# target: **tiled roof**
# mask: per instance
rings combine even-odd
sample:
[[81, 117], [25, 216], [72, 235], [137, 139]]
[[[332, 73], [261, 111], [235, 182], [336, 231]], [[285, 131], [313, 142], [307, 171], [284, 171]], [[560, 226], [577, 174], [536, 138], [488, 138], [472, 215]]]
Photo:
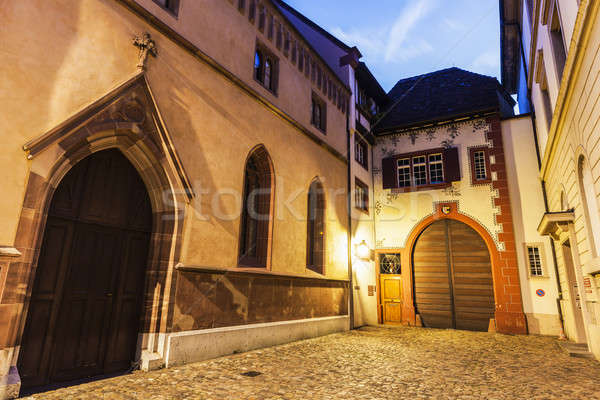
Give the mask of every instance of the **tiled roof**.
[[496, 78], [474, 73], [454, 67], [434, 72], [400, 80], [388, 94], [391, 100], [391, 106], [374, 128], [375, 133], [389, 132], [391, 130], [408, 128], [431, 122], [438, 122], [482, 112], [498, 110], [504, 115], [511, 112], [515, 102], [502, 87]]

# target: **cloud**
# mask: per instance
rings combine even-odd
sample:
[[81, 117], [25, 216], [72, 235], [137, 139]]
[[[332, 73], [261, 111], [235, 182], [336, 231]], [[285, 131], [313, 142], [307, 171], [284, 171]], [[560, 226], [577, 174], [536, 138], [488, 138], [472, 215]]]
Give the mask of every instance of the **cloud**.
[[339, 27], [330, 28], [330, 33], [346, 44], [357, 46], [362, 53], [367, 57], [377, 57], [378, 54], [382, 54], [385, 48], [383, 38], [385, 36], [385, 32], [381, 30], [379, 32], [373, 29], [365, 30], [355, 30], [351, 32], [346, 32]]
[[448, 18], [444, 18], [443, 20], [443, 24], [448, 30], [453, 31], [461, 31], [465, 29], [465, 26], [460, 22], [456, 20]]
[[471, 66], [473, 70], [488, 70], [492, 68], [498, 68], [500, 65], [500, 58], [499, 51], [493, 50], [489, 50], [477, 56], [477, 57], [473, 62]]
[[[402, 10], [401, 14], [397, 17], [389, 33], [384, 60], [388, 62], [400, 59], [406, 59], [401, 54], [406, 48], [405, 43], [407, 40], [409, 32], [416, 26], [418, 22], [426, 16], [433, 8], [433, 0], [420, 0], [422, 1], [412, 2]], [[414, 48], [414, 44], [409, 44], [410, 48]], [[423, 51], [426, 46], [420, 46]], [[417, 52], [418, 55], [423, 54]]]
[[420, 0], [405, 7], [391, 25], [374, 28], [356, 29], [347, 32], [339, 27], [334, 27], [329, 30], [332, 34], [347, 44], [357, 46], [369, 62], [381, 61], [388, 63], [399, 63], [429, 53], [434, 50], [430, 43], [422, 38], [415, 38], [410, 35], [411, 31], [417, 26], [418, 22], [428, 15], [434, 7], [434, 0]]

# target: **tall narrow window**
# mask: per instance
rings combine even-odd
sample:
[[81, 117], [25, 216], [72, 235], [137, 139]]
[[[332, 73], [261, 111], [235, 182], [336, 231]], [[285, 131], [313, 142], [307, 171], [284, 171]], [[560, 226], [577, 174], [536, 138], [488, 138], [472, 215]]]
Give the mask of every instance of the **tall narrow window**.
[[281, 23], [279, 22], [277, 22], [276, 39], [276, 46], [278, 50], [281, 50], [282, 46], [283, 38], [283, 34], [282, 30], [283, 28]]
[[326, 132], [326, 105], [324, 101], [320, 99], [317, 95], [313, 93], [311, 105], [311, 124], [319, 129], [324, 133]]
[[256, 16], [256, 4], [255, 0], [250, 0], [249, 6], [248, 17], [249, 21], [252, 23], [254, 23]]
[[264, 32], [266, 19], [266, 10], [264, 5], [262, 3], [259, 7], [259, 16], [258, 29], [262, 32]]
[[490, 161], [489, 148], [484, 146], [480, 146], [478, 147], [470, 148], [469, 151], [471, 167], [471, 181], [473, 185], [489, 183], [491, 182]]
[[264, 73], [264, 84], [267, 89], [272, 90], [272, 72], [271, 68], [272, 63], [270, 59], [268, 57], [265, 62]]
[[422, 185], [426, 185], [427, 183], [426, 156], [418, 156], [413, 158], [413, 170], [414, 182], [416, 186]]
[[364, 168], [368, 171], [368, 146], [366, 142], [360, 137], [356, 133], [355, 138], [355, 160]]
[[431, 154], [427, 157], [429, 157], [429, 166], [430, 184], [436, 184], [444, 182], [443, 163], [442, 156], [441, 152], [436, 154]]
[[164, 9], [170, 12], [176, 16], [178, 15], [179, 7], [179, 0], [153, 0], [153, 1]]
[[262, 73], [263, 59], [261, 52], [257, 49], [255, 53], [254, 70], [254, 76], [256, 80], [262, 83], [263, 71]]
[[297, 44], [296, 40], [293, 40], [292, 46], [291, 57], [291, 61], [294, 65], [296, 63], [297, 59]]
[[530, 276], [535, 277], [543, 276], [542, 260], [541, 256], [540, 247], [535, 245], [527, 245], [527, 255], [529, 264], [529, 268]]
[[300, 72], [303, 72], [304, 66], [304, 51], [303, 47], [299, 47], [298, 50], [298, 68]]
[[274, 17], [271, 13], [268, 18], [268, 23], [267, 36], [269, 40], [271, 40], [273, 39], [274, 31]]
[[264, 146], [258, 146], [250, 155], [246, 163], [244, 175], [243, 207], [241, 217], [239, 256], [239, 266], [263, 268], [268, 267], [270, 241], [272, 225], [271, 217], [272, 201], [272, 183], [273, 172], [271, 160]]
[[364, 212], [368, 213], [369, 209], [369, 190], [368, 186], [357, 178], [355, 178], [355, 207], [360, 210]]
[[279, 61], [266, 47], [260, 44], [257, 44], [257, 48], [255, 52], [254, 63], [254, 79], [271, 92], [276, 95], [277, 94]]
[[557, 72], [559, 83], [562, 78], [564, 68], [566, 61], [566, 52], [562, 32], [560, 20], [558, 10], [558, 4], [555, 2], [551, 18], [550, 25], [550, 36]]
[[475, 178], [477, 180], [483, 180], [487, 178], [487, 171], [485, 161], [485, 151], [476, 151], [474, 154], [473, 162], [474, 160]]
[[399, 159], [397, 163], [398, 163], [398, 187], [403, 188], [411, 186], [411, 170], [410, 159], [406, 158], [404, 159]]
[[238, 10], [242, 13], [246, 12], [245, 11], [245, 0], [238, 0]]
[[309, 189], [308, 197], [307, 228], [307, 268], [315, 272], [322, 274], [324, 273], [325, 233], [325, 203], [323, 186], [317, 178], [312, 183]]

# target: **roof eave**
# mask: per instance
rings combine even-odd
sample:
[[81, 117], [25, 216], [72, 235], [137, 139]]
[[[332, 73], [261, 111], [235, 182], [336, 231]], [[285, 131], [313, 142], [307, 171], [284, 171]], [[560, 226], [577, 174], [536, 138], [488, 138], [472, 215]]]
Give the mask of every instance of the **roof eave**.
[[401, 133], [422, 129], [442, 126], [475, 119], [480, 118], [494, 114], [499, 113], [499, 107], [489, 107], [482, 109], [473, 111], [468, 113], [464, 113], [433, 118], [404, 125], [400, 125], [393, 127], [388, 127], [380, 129], [377, 129], [373, 132], [375, 136], [385, 136], [385, 135]]

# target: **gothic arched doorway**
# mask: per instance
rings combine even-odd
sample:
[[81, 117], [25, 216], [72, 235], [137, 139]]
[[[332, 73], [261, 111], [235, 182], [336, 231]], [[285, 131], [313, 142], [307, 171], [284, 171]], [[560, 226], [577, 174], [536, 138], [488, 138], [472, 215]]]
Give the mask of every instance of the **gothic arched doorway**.
[[18, 367], [24, 388], [68, 381], [127, 370], [135, 358], [147, 260], [152, 226], [152, 209], [146, 188], [138, 173], [120, 151], [111, 149], [95, 153], [80, 161], [68, 172], [55, 191], [50, 205], [18, 361]]
[[476, 231], [464, 223], [450, 219], [444, 219], [433, 223], [423, 230], [417, 240], [413, 251], [414, 297], [416, 312], [420, 315], [423, 325], [427, 327], [487, 331], [490, 319], [494, 318], [495, 305], [491, 261], [486, 243]]

